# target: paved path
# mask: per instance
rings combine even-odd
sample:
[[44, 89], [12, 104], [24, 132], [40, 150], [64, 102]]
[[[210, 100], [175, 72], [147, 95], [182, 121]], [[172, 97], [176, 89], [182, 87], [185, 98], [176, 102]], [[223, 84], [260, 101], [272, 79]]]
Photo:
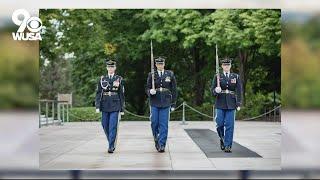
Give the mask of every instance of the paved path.
[[41, 128], [39, 132], [40, 138], [40, 169], [94, 169], [117, 170], [217, 170], [243, 170], [279, 170], [281, 163], [281, 151], [280, 147], [281, 133], [281, 127], [279, 122], [236, 122], [236, 125], [234, 141], [246, 147], [262, 156], [264, 158], [208, 158], [186, 133], [183, 128], [192, 128], [209, 129], [216, 131], [213, 122], [188, 122], [188, 125], [180, 125], [180, 122], [171, 121], [169, 125], [169, 134], [168, 141], [165, 153], [159, 153], [155, 150], [153, 140], [151, 133], [150, 122], [146, 121], [132, 122], [125, 121], [120, 123], [117, 148], [114, 154], [107, 154], [107, 144], [105, 136], [99, 122], [91, 122], [69, 123], [62, 126], [51, 126]]

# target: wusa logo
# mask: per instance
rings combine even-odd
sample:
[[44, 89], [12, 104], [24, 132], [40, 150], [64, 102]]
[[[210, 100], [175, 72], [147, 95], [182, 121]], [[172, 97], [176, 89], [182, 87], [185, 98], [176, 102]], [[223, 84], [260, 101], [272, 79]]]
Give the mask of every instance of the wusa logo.
[[[37, 17], [30, 17], [30, 16], [29, 12], [24, 9], [17, 9], [19, 10], [15, 10], [12, 15], [12, 20], [19, 28], [15, 34], [13, 31], [12, 35], [14, 40], [20, 40], [18, 41], [24, 40], [22, 41], [33, 40], [42, 40], [40, 33], [40, 32], [42, 25], [42, 21]], [[31, 32], [24, 32], [26, 28]], [[18, 18], [20, 17], [23, 19], [22, 20]]]

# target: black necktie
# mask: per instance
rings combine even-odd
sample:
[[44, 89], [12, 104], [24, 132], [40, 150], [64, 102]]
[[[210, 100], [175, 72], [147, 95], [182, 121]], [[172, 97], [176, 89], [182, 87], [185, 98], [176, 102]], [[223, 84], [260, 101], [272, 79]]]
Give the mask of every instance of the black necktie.
[[162, 70], [160, 73], [160, 77], [162, 77]]
[[226, 73], [226, 77], [229, 78], [228, 75], [228, 73]]

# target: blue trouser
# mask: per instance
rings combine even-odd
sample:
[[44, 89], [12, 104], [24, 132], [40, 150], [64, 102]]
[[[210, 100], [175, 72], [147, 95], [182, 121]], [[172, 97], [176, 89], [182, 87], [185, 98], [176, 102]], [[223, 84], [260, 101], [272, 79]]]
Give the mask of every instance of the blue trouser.
[[117, 137], [118, 119], [119, 112], [117, 111], [113, 112], [102, 112], [102, 121], [101, 121], [103, 129], [105, 133], [108, 140], [109, 146], [110, 149], [115, 148], [115, 142]]
[[215, 118], [217, 130], [217, 132], [220, 138], [224, 140], [224, 143], [225, 147], [232, 147], [233, 137], [234, 130], [235, 114], [235, 110], [233, 109], [216, 109], [216, 114]]
[[168, 133], [168, 123], [170, 116], [169, 111], [170, 113], [170, 105], [169, 107], [165, 107], [163, 108], [151, 106], [151, 125], [153, 136], [156, 141], [158, 141], [159, 146], [161, 146], [165, 147], [167, 139]]

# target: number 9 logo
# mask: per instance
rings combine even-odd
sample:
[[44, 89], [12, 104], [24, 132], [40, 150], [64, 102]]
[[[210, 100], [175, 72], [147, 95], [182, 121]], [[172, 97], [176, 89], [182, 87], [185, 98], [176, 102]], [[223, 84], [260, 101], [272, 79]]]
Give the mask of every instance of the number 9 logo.
[[[36, 17], [30, 17], [30, 14], [24, 9], [19, 9], [15, 11], [14, 11], [12, 16], [12, 20], [15, 24], [19, 26], [19, 30], [18, 28], [17, 32], [22, 32], [25, 30], [26, 26], [30, 32], [36, 32], [40, 31], [40, 30], [42, 26], [42, 22], [40, 18]], [[23, 19], [21, 20], [19, 19], [19, 15], [23, 15]]]

